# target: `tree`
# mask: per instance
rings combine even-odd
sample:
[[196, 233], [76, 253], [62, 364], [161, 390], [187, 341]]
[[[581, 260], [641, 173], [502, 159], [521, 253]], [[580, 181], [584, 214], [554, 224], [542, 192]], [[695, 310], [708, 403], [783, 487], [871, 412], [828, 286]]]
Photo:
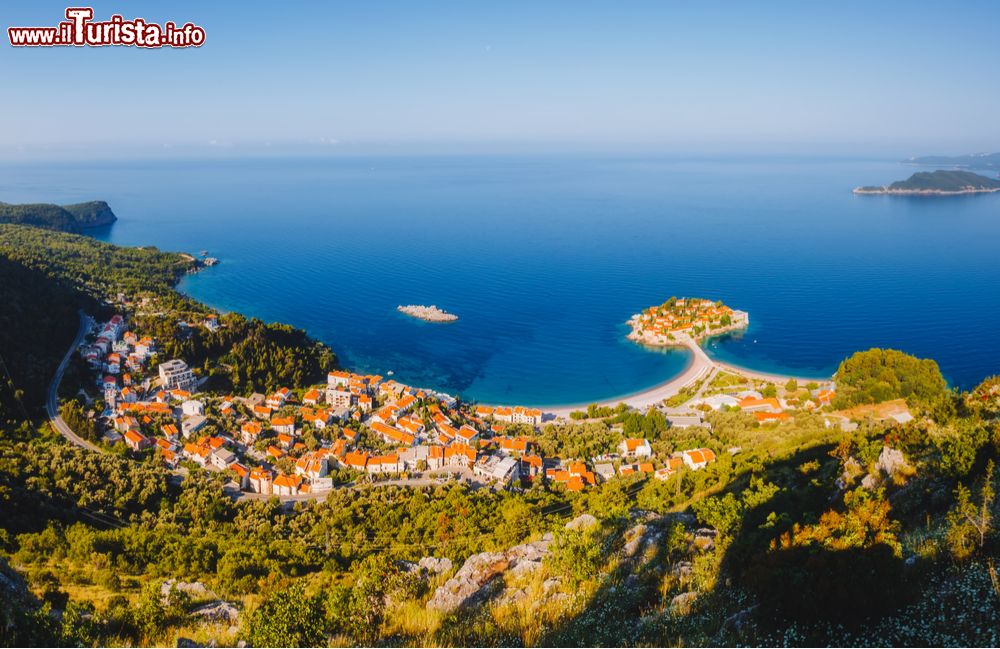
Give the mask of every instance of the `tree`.
[[255, 611], [250, 615], [245, 633], [246, 639], [250, 645], [258, 647], [306, 647], [323, 645], [326, 641], [325, 612], [322, 600], [318, 595], [307, 596], [301, 583], [296, 583], [267, 597]]
[[963, 561], [985, 546], [987, 536], [992, 532], [992, 510], [995, 498], [993, 483], [994, 464], [991, 459], [987, 465], [980, 491], [979, 504], [973, 503], [970, 491], [966, 486], [960, 483], [955, 491], [956, 503], [947, 516], [948, 527], [946, 537], [951, 554], [956, 560]]
[[794, 378], [790, 378], [785, 385], [785, 390], [788, 392], [796, 392], [798, 389], [798, 381]]

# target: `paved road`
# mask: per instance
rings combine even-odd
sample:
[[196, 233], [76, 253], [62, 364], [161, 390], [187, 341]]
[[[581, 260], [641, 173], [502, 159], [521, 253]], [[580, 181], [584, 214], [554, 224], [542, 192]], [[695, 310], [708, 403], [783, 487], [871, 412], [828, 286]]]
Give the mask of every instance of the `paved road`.
[[100, 452], [99, 448], [90, 442], [76, 435], [59, 414], [58, 399], [58, 389], [67, 366], [73, 354], [82, 342], [92, 325], [91, 319], [81, 311], [79, 313], [80, 321], [77, 335], [66, 353], [57, 369], [49, 388], [46, 403], [48, 417], [54, 428], [71, 443], [95, 452]]

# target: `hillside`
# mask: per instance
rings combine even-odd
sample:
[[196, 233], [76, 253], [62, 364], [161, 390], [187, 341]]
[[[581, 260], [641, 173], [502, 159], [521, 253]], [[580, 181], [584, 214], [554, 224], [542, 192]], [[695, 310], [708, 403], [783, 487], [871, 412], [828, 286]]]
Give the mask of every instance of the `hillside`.
[[83, 203], [60, 206], [53, 204], [10, 204], [0, 202], [0, 223], [22, 224], [67, 232], [79, 232], [86, 229], [110, 224], [116, 221], [116, 217], [105, 201], [91, 201]]
[[[329, 350], [290, 327], [225, 315], [218, 333], [179, 332], [178, 322], [202, 319], [210, 310], [177, 294], [172, 284], [191, 262], [169, 252], [114, 247], [86, 237], [6, 224], [0, 227], [0, 290], [6, 303], [0, 345], [6, 367], [0, 423], [0, 599], [0, 646], [183, 646], [188, 640], [207, 646], [346, 646], [622, 646], [923, 645], [997, 646], [1000, 641], [1000, 593], [993, 566], [1000, 554], [993, 463], [1000, 458], [999, 380], [988, 380], [970, 395], [949, 391], [935, 363], [890, 350], [871, 349], [846, 359], [836, 374], [842, 401], [860, 408], [856, 429], [843, 429], [825, 419], [831, 411], [797, 412], [786, 421], [762, 426], [746, 411], [706, 411], [706, 425], [672, 429], [660, 413], [610, 411], [587, 422], [505, 429], [505, 434], [530, 434], [546, 457], [591, 457], [614, 453], [625, 436], [642, 434], [661, 457], [686, 448], [711, 448], [719, 459], [698, 470], [679, 469], [665, 481], [640, 472], [605, 480], [579, 493], [540, 479], [515, 489], [480, 488], [455, 480], [407, 486], [375, 482], [333, 489], [323, 501], [304, 501], [287, 508], [274, 499], [232, 500], [222, 489], [231, 474], [192, 469], [182, 481], [153, 459], [84, 451], [27, 424], [17, 401], [30, 405], [73, 335], [77, 306], [95, 310], [103, 297], [123, 292], [130, 321], [222, 384], [209, 400], [233, 388], [244, 393], [287, 385], [298, 390], [325, 379]], [[915, 417], [906, 424], [871, 418], [866, 403], [898, 398]], [[432, 418], [425, 405], [413, 406], [424, 421]]]
[[918, 172], [910, 176], [907, 180], [894, 182], [887, 186], [868, 186], [856, 188], [853, 192], [857, 194], [938, 195], [951, 195], [1000, 191], [1000, 180], [986, 177], [969, 171], [947, 170], [937, 170], [932, 172]]

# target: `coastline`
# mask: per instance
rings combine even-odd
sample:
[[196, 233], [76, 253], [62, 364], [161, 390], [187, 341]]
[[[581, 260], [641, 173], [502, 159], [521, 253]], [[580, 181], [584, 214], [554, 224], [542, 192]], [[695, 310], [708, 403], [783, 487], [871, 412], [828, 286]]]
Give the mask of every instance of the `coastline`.
[[741, 367], [712, 359], [698, 342], [688, 339], [675, 346], [687, 348], [693, 353], [692, 360], [680, 375], [669, 380], [642, 391], [616, 398], [606, 399], [598, 402], [571, 405], [541, 406], [546, 422], [568, 419], [571, 412], [584, 410], [593, 403], [599, 406], [613, 407], [622, 403], [641, 410], [661, 404], [665, 400], [677, 394], [684, 388], [715, 370], [730, 372], [750, 379], [782, 384], [793, 378], [800, 383], [816, 382], [821, 383], [832, 381], [832, 377], [822, 378], [772, 374]]
[[[687, 339], [669, 347], [687, 348], [693, 356], [679, 375], [643, 390], [605, 399], [578, 403], [534, 406], [543, 411], [543, 420], [547, 423], [558, 420], [568, 420], [571, 412], [582, 410], [593, 404], [612, 407], [622, 403], [640, 410], [661, 404], [665, 400], [675, 395], [687, 386], [704, 377], [715, 370], [727, 371], [751, 379], [785, 384], [791, 377], [802, 383], [813, 381], [821, 383], [832, 380], [831, 378], [803, 377], [765, 373], [712, 359], [701, 345], [701, 341], [707, 341], [717, 336], [712, 335], [697, 341]], [[179, 280], [174, 289], [189, 298], [203, 304], [220, 313], [229, 312], [210, 303], [195, 297], [179, 289]], [[500, 406], [513, 406], [522, 404], [504, 402], [483, 404], [495, 407]], [[727, 331], [717, 335], [727, 335], [732, 332]], [[433, 386], [423, 386], [437, 390]]]
[[877, 189], [869, 189], [858, 187], [851, 191], [856, 195], [885, 195], [908, 196], [954, 196], [985, 193], [991, 193], [1000, 192], [1000, 188], [974, 188], [959, 190], [935, 190], [901, 189], [894, 190], [886, 187]]

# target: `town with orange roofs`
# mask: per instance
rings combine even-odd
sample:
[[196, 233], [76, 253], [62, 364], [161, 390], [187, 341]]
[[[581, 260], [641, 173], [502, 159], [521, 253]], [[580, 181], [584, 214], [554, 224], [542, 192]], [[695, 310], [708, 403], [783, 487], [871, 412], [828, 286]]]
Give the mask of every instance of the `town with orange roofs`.
[[[536, 440], [546, 426], [581, 418], [556, 416], [536, 407], [474, 404], [438, 391], [411, 386], [383, 376], [339, 370], [330, 372], [325, 383], [297, 388], [282, 387], [270, 394], [224, 395], [201, 389], [204, 381], [183, 359], [162, 359], [153, 337], [129, 328], [126, 316], [118, 314], [102, 325], [96, 325], [78, 351], [90, 368], [103, 397], [104, 411], [93, 415], [103, 424], [103, 445], [121, 445], [137, 458], [153, 455], [173, 471], [201, 470], [222, 473], [232, 478], [229, 488], [241, 498], [264, 496], [293, 500], [319, 496], [332, 489], [365, 484], [419, 485], [454, 480], [492, 488], [523, 488], [542, 480], [574, 492], [636, 472], [665, 481], [680, 471], [698, 471], [716, 460], [716, 449], [695, 448], [656, 453], [647, 438], [625, 437], [615, 452], [588, 457], [544, 456]], [[646, 341], [673, 335], [699, 336], [746, 325], [746, 314], [709, 300], [675, 299], [644, 312], [636, 328]], [[749, 390], [723, 392], [702, 390], [684, 406], [692, 411], [689, 416], [660, 403], [672, 426], [707, 425], [702, 414], [711, 410], [730, 409], [748, 412], [761, 424], [784, 422], [800, 405], [797, 401]], [[821, 389], [804, 408], [830, 403], [833, 390]], [[219, 328], [218, 318], [210, 317], [203, 322], [186, 322], [185, 327]]]
[[749, 314], [744, 311], [735, 310], [719, 301], [697, 298], [680, 298], [672, 297], [661, 305], [649, 307], [642, 312], [631, 317], [628, 322], [632, 330], [628, 337], [633, 341], [652, 346], [662, 346], [679, 345], [685, 340], [697, 341], [707, 337], [718, 335], [746, 328], [749, 324]]

